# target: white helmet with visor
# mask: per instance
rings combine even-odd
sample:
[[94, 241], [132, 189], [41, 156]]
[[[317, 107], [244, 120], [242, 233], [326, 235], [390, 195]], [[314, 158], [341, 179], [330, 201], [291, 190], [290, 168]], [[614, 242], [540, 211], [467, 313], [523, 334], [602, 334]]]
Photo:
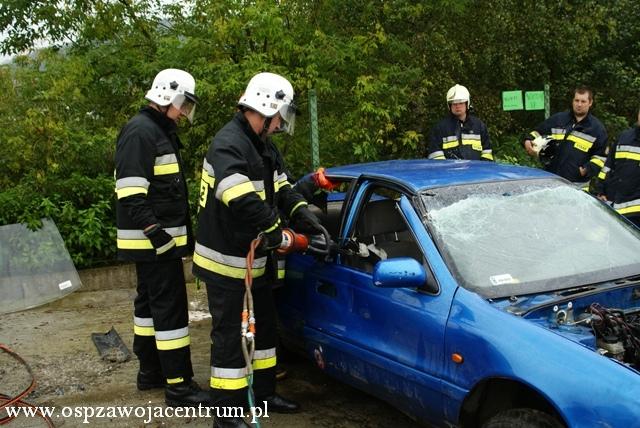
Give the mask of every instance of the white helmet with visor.
[[456, 84], [448, 90], [447, 95], [447, 103], [449, 106], [454, 103], [460, 103], [467, 102], [467, 109], [470, 105], [470, 93], [466, 87], [458, 84]]
[[282, 118], [280, 128], [275, 132], [286, 132], [293, 135], [295, 123], [296, 107], [293, 99], [294, 93], [291, 83], [285, 78], [279, 75], [272, 73], [264, 72], [256, 75], [250, 80], [243, 95], [241, 97], [238, 103], [240, 106], [244, 106], [256, 111], [265, 117], [271, 118], [279, 113]]
[[177, 109], [192, 123], [198, 98], [195, 94], [195, 81], [191, 74], [179, 69], [166, 69], [161, 71], [156, 75], [151, 88], [144, 97], [148, 100], [160, 106], [167, 106], [171, 104]]

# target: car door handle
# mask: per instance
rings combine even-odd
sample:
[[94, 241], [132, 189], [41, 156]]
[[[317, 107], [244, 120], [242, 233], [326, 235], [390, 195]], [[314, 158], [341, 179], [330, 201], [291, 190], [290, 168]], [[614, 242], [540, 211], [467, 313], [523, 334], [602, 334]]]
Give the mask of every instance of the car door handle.
[[317, 283], [316, 289], [318, 293], [326, 295], [333, 298], [337, 297], [337, 289], [335, 285], [333, 283], [321, 280], [320, 279]]

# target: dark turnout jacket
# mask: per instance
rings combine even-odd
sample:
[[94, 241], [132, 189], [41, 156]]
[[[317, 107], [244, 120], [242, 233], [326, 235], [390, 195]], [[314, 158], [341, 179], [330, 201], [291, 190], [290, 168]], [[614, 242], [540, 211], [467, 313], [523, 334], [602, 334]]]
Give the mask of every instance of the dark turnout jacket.
[[484, 123], [477, 117], [467, 114], [465, 121], [461, 121], [455, 116], [451, 114], [436, 124], [431, 130], [427, 150], [427, 157], [430, 159], [458, 159], [481, 160], [493, 160], [493, 156], [488, 131]]
[[[550, 136], [559, 142], [557, 154], [545, 169], [572, 182], [583, 182], [598, 174], [605, 162], [608, 135], [604, 127], [598, 119], [589, 112], [581, 121], [577, 121], [572, 111], [565, 111], [553, 115], [536, 127], [525, 139], [534, 139], [539, 136]], [[578, 167], [585, 167], [588, 175], [582, 177]]]
[[[289, 217], [299, 208], [308, 204], [301, 195], [293, 190], [288, 180], [280, 153], [270, 140], [262, 141], [252, 129], [242, 113], [238, 113], [214, 137], [203, 162], [198, 226], [194, 256], [194, 274], [203, 280], [224, 283], [224, 279], [243, 280], [246, 272], [246, 257], [252, 240], [261, 232], [267, 233], [283, 225], [279, 215], [280, 210]], [[267, 254], [258, 252], [255, 258], [252, 270], [254, 279], [263, 277], [267, 268]], [[254, 285], [265, 282], [258, 280]]]
[[[190, 255], [193, 248], [193, 241], [190, 222], [187, 190], [179, 149], [181, 145], [176, 133], [176, 123], [151, 107], [145, 107], [122, 128], [117, 140], [115, 159], [117, 236], [118, 259], [130, 261], [153, 261], [164, 258], [170, 259]], [[143, 233], [144, 228], [157, 223], [177, 242], [175, 250], [158, 257], [150, 241]]]
[[600, 189], [605, 193], [608, 199], [613, 202], [613, 206], [619, 213], [629, 217], [635, 217], [640, 216], [640, 129], [637, 125], [632, 128], [626, 130], [619, 137], [616, 144], [612, 146], [604, 166], [599, 174], [598, 179], [601, 183]]

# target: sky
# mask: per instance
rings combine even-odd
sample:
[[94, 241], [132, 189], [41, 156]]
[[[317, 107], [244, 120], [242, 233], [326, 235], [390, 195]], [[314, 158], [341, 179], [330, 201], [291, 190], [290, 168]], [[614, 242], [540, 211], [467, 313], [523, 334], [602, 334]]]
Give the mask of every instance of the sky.
[[[11, 61], [11, 56], [5, 55], [0, 55], [0, 64], [5, 64]], [[4, 40], [4, 39], [6, 36], [6, 30], [5, 32], [4, 30], [0, 32], [0, 40]]]

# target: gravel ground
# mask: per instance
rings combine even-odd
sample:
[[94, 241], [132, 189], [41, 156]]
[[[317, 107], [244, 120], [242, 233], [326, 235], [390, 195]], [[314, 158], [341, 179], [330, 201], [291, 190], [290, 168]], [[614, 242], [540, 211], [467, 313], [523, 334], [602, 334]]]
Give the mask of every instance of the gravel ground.
[[[130, 350], [133, 338], [131, 322], [134, 290], [119, 290], [76, 292], [58, 301], [38, 308], [2, 316], [0, 324], [0, 343], [7, 345], [28, 362], [37, 378], [37, 386], [27, 400], [40, 406], [104, 406], [106, 412], [110, 406], [164, 407], [164, 396], [162, 390], [139, 392], [135, 386], [137, 363], [135, 359], [120, 363], [102, 361], [91, 339], [91, 333], [107, 333], [113, 325]], [[413, 421], [385, 403], [330, 378], [306, 360], [286, 363], [288, 377], [278, 383], [278, 393], [302, 403], [303, 411], [297, 414], [285, 415], [272, 413], [260, 419], [260, 425], [267, 427], [396, 427], [401, 428], [415, 426]], [[209, 383], [209, 322], [205, 292], [189, 284], [192, 355], [196, 381], [205, 387]], [[65, 417], [59, 414], [54, 419], [55, 426], [73, 427], [98, 426], [123, 427], [211, 427], [211, 419], [205, 417], [177, 418], [117, 417], [88, 418], [89, 424], [83, 424], [83, 418]], [[13, 396], [28, 387], [29, 377], [25, 369], [5, 353], [0, 353], [0, 392]], [[43, 419], [22, 417], [7, 425], [19, 427], [47, 427]]]

